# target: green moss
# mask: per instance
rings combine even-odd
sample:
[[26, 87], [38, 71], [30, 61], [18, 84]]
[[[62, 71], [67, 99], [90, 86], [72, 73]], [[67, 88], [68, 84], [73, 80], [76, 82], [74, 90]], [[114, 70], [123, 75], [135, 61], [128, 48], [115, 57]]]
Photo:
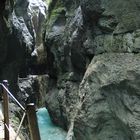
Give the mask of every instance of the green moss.
[[62, 1], [60, 0], [55, 1], [57, 2], [51, 1], [51, 2], [49, 6], [50, 6], [49, 9], [48, 19], [46, 25], [48, 28], [51, 28], [53, 24], [65, 9], [65, 8]]
[[47, 3], [48, 7], [52, 1], [53, 0], [45, 0], [45, 2]]

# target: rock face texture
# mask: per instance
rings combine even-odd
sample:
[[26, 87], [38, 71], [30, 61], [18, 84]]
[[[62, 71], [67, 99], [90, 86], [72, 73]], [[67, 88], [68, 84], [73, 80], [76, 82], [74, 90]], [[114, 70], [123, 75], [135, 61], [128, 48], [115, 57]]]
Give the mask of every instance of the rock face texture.
[[106, 52], [134, 52], [139, 52], [139, 28], [140, 24], [138, 15], [140, 14], [138, 7], [140, 3], [138, 1], [134, 1], [130, 0], [129, 2], [120, 0], [114, 2], [113, 0], [99, 0], [101, 1], [93, 0], [82, 0], [79, 2], [78, 0], [69, 2], [61, 0], [57, 0], [50, 3], [49, 14], [47, 22], [45, 40], [46, 47], [48, 54], [48, 62], [49, 70], [51, 75], [56, 77], [57, 74], [61, 72], [69, 72], [73, 71], [79, 73], [83, 75], [87, 67], [86, 67], [94, 56]]
[[[1, 8], [2, 8], [0, 16], [0, 31], [1, 35], [0, 40], [0, 53], [1, 57], [0, 62], [1, 65], [0, 70], [0, 80], [7, 79], [8, 79], [10, 85], [10, 89], [15, 92], [18, 88], [16, 83], [17, 83], [18, 76], [22, 77], [26, 77], [29, 72], [30, 71], [28, 67], [33, 63], [32, 61], [33, 59], [31, 54], [35, 48], [36, 44], [43, 43], [41, 42], [42, 38], [42, 34], [41, 33], [43, 29], [43, 24], [46, 17], [46, 8], [47, 8], [44, 2], [40, 0], [41, 1], [32, 1], [24, 0], [26, 1], [18, 0], [17, 1], [9, 0], [5, 1], [3, 0], [1, 4]], [[44, 48], [42, 44], [41, 47], [41, 51], [45, 49]], [[37, 53], [37, 57], [40, 57], [40, 54]], [[34, 19], [32, 18], [37, 17]], [[38, 27], [41, 26], [41, 28]], [[37, 27], [34, 26], [36, 25]], [[36, 63], [38, 62], [33, 62]]]
[[45, 97], [48, 90], [48, 77], [49, 79], [48, 75], [31, 75], [26, 78], [20, 78], [18, 79], [19, 91], [17, 97], [18, 101], [19, 99], [21, 104], [22, 103], [25, 107], [27, 103], [33, 103], [37, 106], [36, 107], [44, 106], [45, 104], [45, 100], [44, 96]]
[[[38, 54], [38, 49], [35, 57], [40, 58], [40, 50], [46, 54], [44, 50], [42, 39], [43, 39], [43, 35], [42, 31], [43, 29], [46, 16], [46, 11], [47, 7], [43, 1], [39, 0], [1, 0], [0, 3], [0, 81], [7, 79], [9, 82], [9, 86], [10, 90], [19, 101], [24, 105], [27, 103], [32, 102], [36, 103], [38, 105], [44, 104], [46, 90], [43, 86], [47, 87], [46, 84], [47, 80], [46, 76], [39, 76], [27, 77], [28, 74], [32, 73], [31, 67], [33, 63], [34, 56], [32, 54], [36, 47], [41, 46]], [[10, 106], [9, 110], [10, 114], [10, 122], [15, 127], [16, 131], [18, 127], [23, 114], [22, 113], [19, 107], [18, 107], [10, 100]], [[23, 136], [22, 140], [29, 140], [28, 135], [29, 132], [25, 125], [22, 130]], [[44, 62], [45, 55], [41, 56]], [[35, 60], [34, 65], [40, 63], [40, 61], [37, 63]], [[24, 82], [20, 79], [25, 77]], [[19, 76], [20, 80], [18, 81]], [[1, 87], [0, 92], [1, 94]]]
[[42, 63], [44, 63], [47, 54], [44, 48], [43, 42], [43, 38], [44, 26], [46, 20], [48, 7], [47, 7], [46, 3], [41, 0], [29, 0], [28, 12], [30, 16], [30, 18], [32, 22], [33, 32], [34, 30], [35, 45], [34, 50], [31, 55], [32, 57], [36, 57], [36, 62], [37, 64]]
[[57, 124], [68, 130], [68, 135], [67, 139], [86, 140], [99, 140], [103, 139], [108, 140], [138, 140], [140, 135], [139, 130], [139, 99], [139, 70], [140, 32], [139, 28], [140, 28], [139, 8], [140, 2], [137, 0], [124, 1], [120, 0], [116, 1], [110, 0], [77, 0], [73, 1], [53, 0], [49, 5], [48, 18], [46, 24], [46, 31], [44, 40], [47, 52], [47, 71], [50, 77], [50, 89], [46, 96], [46, 105], [53, 120]]
[[140, 90], [139, 86], [140, 82], [139, 78], [140, 70], [139, 63], [140, 55], [118, 53], [112, 54], [104, 54], [94, 57], [88, 68], [80, 85], [79, 92], [80, 101], [82, 105], [79, 111], [75, 120], [75, 125], [74, 129], [76, 138], [79, 140], [111, 140], [121, 139], [122, 140], [136, 140], [140, 139], [139, 126], [139, 114], [140, 116], [139, 108], [140, 104], [139, 103], [139, 96]]
[[[81, 7], [82, 5], [83, 15], [84, 15], [86, 24], [89, 24], [89, 28], [93, 27], [94, 33], [93, 32], [94, 38], [95, 39], [90, 39], [90, 37], [87, 41], [88, 45], [88, 42], [92, 42], [92, 45], [91, 45], [94, 49], [94, 53], [97, 54], [107, 52], [139, 52], [138, 37], [139, 39], [137, 32], [139, 32], [139, 28], [140, 26], [139, 21], [140, 19], [135, 15], [140, 14], [138, 6], [140, 3], [137, 1], [124, 1], [118, 0], [120, 1], [105, 0], [95, 1], [83, 0]], [[134, 34], [136, 33], [137, 35]]]
[[[24, 103], [28, 95], [33, 96], [29, 100], [34, 100], [34, 96], [38, 95], [31, 93], [38, 92], [43, 95], [36, 97], [46, 101], [46, 106], [54, 122], [68, 131], [67, 140], [75, 139], [80, 140], [139, 140], [140, 136], [139, 128], [140, 124], [139, 119], [140, 114], [139, 107], [139, 89], [140, 79], [139, 81], [140, 69], [139, 63], [140, 57], [139, 53], [140, 51], [140, 0], [116, 0], [54, 0], [46, 1], [48, 4], [48, 15], [45, 14], [47, 9], [44, 2], [40, 0], [24, 0], [10, 1], [2, 0], [0, 3], [0, 57], [0, 80], [4, 79], [8, 79], [13, 90], [16, 91], [15, 83], [17, 83], [18, 75], [22, 78], [27, 76], [27, 74], [47, 74], [48, 76], [44, 75], [40, 76], [30, 77], [23, 81], [23, 78], [19, 84], [22, 98]], [[45, 31], [42, 29], [45, 19]]]
[[7, 79], [9, 80], [9, 83], [12, 91], [16, 91], [17, 87], [16, 85], [17, 81], [18, 73], [19, 75], [20, 68], [25, 66], [25, 59], [29, 52], [30, 54], [32, 50], [33, 40], [31, 34], [30, 34], [26, 25], [23, 18], [21, 17], [17, 17], [13, 9], [13, 3], [8, 1], [5, 1], [7, 2], [3, 5], [4, 7], [3, 13], [0, 16], [1, 21], [0, 24], [1, 28], [0, 29], [1, 34], [0, 45], [0, 51], [1, 57], [0, 64], [1, 62], [0, 73], [0, 80]]

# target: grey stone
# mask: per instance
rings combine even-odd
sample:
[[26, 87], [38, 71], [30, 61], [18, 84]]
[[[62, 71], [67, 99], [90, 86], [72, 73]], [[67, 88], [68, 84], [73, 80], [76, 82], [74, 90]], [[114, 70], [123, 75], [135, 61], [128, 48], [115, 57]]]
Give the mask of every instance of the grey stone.
[[41, 107], [39, 106], [44, 106], [45, 104], [45, 99], [46, 93], [48, 89], [48, 82], [49, 76], [47, 75], [30, 75], [29, 77], [25, 78], [19, 78], [18, 81], [19, 91], [17, 97], [22, 104], [26, 106], [29, 103], [35, 103], [36, 106]]
[[139, 63], [140, 55], [129, 54], [107, 53], [109, 54], [104, 54], [94, 57], [88, 68], [82, 81], [80, 85], [79, 92], [79, 96], [80, 100], [75, 107], [76, 109], [78, 104], [81, 104], [81, 108], [79, 108], [79, 111], [75, 120], [75, 124], [74, 128], [75, 136], [77, 140], [102, 140], [100, 139], [111, 140], [139, 140], [140, 136], [139, 129], [139, 114], [140, 116], [139, 108], [140, 104], [139, 103], [139, 96], [140, 90], [139, 86], [140, 82], [139, 78], [140, 74], [140, 70]]
[[[26, 46], [29, 53], [30, 52], [31, 54], [32, 50], [33, 42], [33, 38], [30, 33], [23, 18], [24, 17], [17, 17], [13, 11], [13, 13], [11, 17], [11, 22], [13, 30], [14, 30], [14, 34], [16, 34], [18, 39], [18, 41], [20, 41], [22, 43], [26, 44], [25, 48]], [[25, 49], [26, 51], [26, 48]]]
[[93, 41], [92, 47], [94, 51], [95, 54], [98, 54], [106, 52], [125, 52], [130, 53], [128, 52], [133, 53], [131, 52], [135, 53], [139, 53], [140, 50], [139, 45], [139, 40], [140, 42], [139, 35], [139, 30], [137, 30], [131, 33], [128, 33], [116, 35], [100, 35], [96, 36], [94, 40]]
[[[115, 30], [113, 32], [117, 34], [135, 30], [139, 28], [140, 27], [139, 20], [139, 10], [138, 6], [140, 5], [140, 2], [137, 0], [124, 1], [120, 0], [116, 1], [112, 0], [99, 0], [101, 1], [95, 0], [82, 0], [81, 3], [84, 15], [86, 16], [85, 20], [89, 20], [90, 24], [94, 24], [95, 22], [99, 22], [100, 27], [105, 28], [111, 31], [113, 28]], [[113, 25], [113, 27], [112, 29], [111, 25]]]

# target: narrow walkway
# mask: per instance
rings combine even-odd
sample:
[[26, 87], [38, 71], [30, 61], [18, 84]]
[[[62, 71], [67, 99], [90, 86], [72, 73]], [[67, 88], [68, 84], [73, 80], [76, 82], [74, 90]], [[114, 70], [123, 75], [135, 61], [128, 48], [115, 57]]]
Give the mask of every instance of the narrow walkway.
[[[0, 102], [0, 140], [4, 140], [4, 126], [3, 121], [4, 119], [2, 111], [2, 106]], [[15, 138], [16, 136], [16, 134], [13, 128], [10, 126], [10, 140], [15, 140]], [[16, 140], [22, 140], [18, 137]]]

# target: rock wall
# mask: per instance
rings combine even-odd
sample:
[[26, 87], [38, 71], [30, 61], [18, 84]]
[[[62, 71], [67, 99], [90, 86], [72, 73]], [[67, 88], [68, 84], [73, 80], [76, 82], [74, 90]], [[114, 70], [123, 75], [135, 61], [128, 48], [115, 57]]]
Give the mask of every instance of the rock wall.
[[139, 90], [140, 92], [139, 85], [139, 62], [140, 56], [139, 54], [117, 53], [113, 53], [109, 54], [107, 53], [105, 54], [99, 55], [95, 57], [90, 64], [80, 85], [79, 92], [80, 101], [79, 102], [81, 105], [79, 111], [75, 120], [74, 132], [77, 139], [86, 140], [103, 140], [101, 139], [107, 140], [111, 139], [112, 140], [120, 139], [125, 140], [137, 140], [140, 138], [139, 127]]
[[[47, 16], [46, 13], [47, 8], [44, 2], [40, 1], [19, 0], [15, 1], [3, 0], [0, 3], [0, 31], [1, 35], [0, 42], [0, 65], [0, 80], [8, 79], [10, 84], [11, 91], [17, 91], [17, 82], [18, 76], [24, 78], [29, 74], [48, 74], [47, 78], [45, 75], [39, 76], [28, 77], [27, 80], [22, 79], [19, 84], [22, 95], [18, 95], [22, 97], [24, 103], [27, 97], [26, 94], [31, 94], [33, 101], [34, 97], [46, 100], [46, 104], [53, 121], [68, 131], [67, 140], [75, 139], [78, 140], [101, 140], [99, 139], [112, 140], [140, 140], [139, 125], [139, 76], [140, 26], [139, 10], [140, 4], [139, 0], [131, 0], [127, 1], [119, 0], [116, 1], [112, 0], [58, 0], [45, 1], [49, 4]], [[43, 23], [46, 19], [45, 32], [43, 30]], [[33, 92], [38, 92], [42, 94], [40, 97], [37, 93], [32, 96]]]
[[[38, 56], [40, 59], [40, 50], [46, 55], [42, 41], [42, 36], [43, 36], [42, 32], [46, 16], [47, 5], [42, 1], [35, 0], [31, 1], [27, 0], [1, 0], [0, 3], [0, 57], [1, 55], [0, 62], [0, 81], [7, 79], [9, 82], [9, 86], [10, 90], [19, 101], [23, 105], [30, 102], [35, 102], [38, 106], [44, 104], [44, 98], [46, 91], [45, 89], [47, 80], [46, 76], [39, 76], [27, 77], [32, 71], [32, 65], [35, 64], [37, 65], [44, 62], [37, 62]], [[19, 107], [14, 103], [10, 100], [9, 108], [10, 116], [10, 123], [16, 131], [20, 123], [23, 113]], [[29, 130], [26, 124], [28, 122], [24, 122], [24, 127], [23, 125], [19, 134], [22, 140], [29, 140]], [[37, 50], [37, 55], [34, 62], [34, 55], [31, 55], [36, 48], [36, 44], [40, 45], [41, 49], [39, 49], [39, 54]], [[46, 56], [41, 56], [43, 59], [43, 61]], [[32, 17], [36, 17], [35, 21]], [[21, 78], [18, 80], [19, 76]], [[24, 82], [22, 81], [24, 77]], [[1, 87], [0, 92], [1, 94]]]
[[[27, 76], [34, 72], [32, 69], [34, 65], [39, 65], [45, 63], [46, 53], [44, 49], [43, 42], [43, 30], [44, 24], [46, 17], [47, 5], [43, 1], [39, 0], [1, 0], [0, 3], [0, 57], [1, 55], [0, 62], [0, 82], [6, 78], [9, 82], [9, 86], [10, 90], [23, 106], [27, 103], [34, 102], [38, 106], [44, 104], [44, 98], [46, 91], [47, 85], [46, 87], [47, 80], [46, 76]], [[10, 114], [10, 122], [16, 131], [18, 127], [23, 114], [20, 108], [14, 103], [10, 100], [9, 110]], [[24, 122], [24, 126], [22, 126], [20, 134], [22, 140], [29, 140], [29, 130], [26, 124], [28, 122]], [[35, 54], [34, 56], [34, 52], [36, 52]], [[44, 72], [44, 68], [42, 71]], [[1, 88], [0, 91], [1, 93]]]
[[44, 106], [45, 106], [45, 100], [44, 96], [45, 97], [48, 90], [48, 75], [30, 75], [26, 78], [19, 78], [18, 81], [19, 91], [17, 95], [17, 99], [19, 100], [21, 104], [25, 106], [29, 103], [33, 103], [35, 104], [37, 108]]
[[138, 119], [139, 113], [138, 109], [139, 103], [139, 87], [138, 89], [139, 81], [138, 79], [139, 75], [139, 57], [140, 37], [139, 39], [140, 32], [139, 28], [140, 28], [139, 8], [140, 2], [137, 0], [124, 1], [120, 0], [116, 1], [110, 0], [77, 0], [73, 1], [61, 0], [52, 0], [49, 6], [49, 11], [46, 26], [46, 31], [44, 40], [47, 52], [47, 71], [50, 77], [50, 89], [46, 96], [46, 105], [53, 120], [57, 124], [68, 130], [68, 134], [67, 139], [88, 140], [98, 140], [102, 139], [111, 140], [122, 139], [139, 140], [139, 128]]
[[5, 1], [7, 2], [3, 3], [3, 11], [0, 16], [0, 21], [1, 19], [0, 26], [1, 37], [0, 42], [0, 53], [1, 57], [0, 64], [1, 64], [0, 71], [0, 80], [7, 79], [9, 80], [10, 87], [12, 91], [16, 91], [17, 87], [16, 85], [17, 81], [18, 73], [19, 75], [20, 68], [25, 66], [25, 58], [31, 53], [33, 44], [33, 39], [24, 21], [23, 17], [17, 17], [13, 8], [14, 4], [13, 6], [14, 1]]
[[[43, 1], [37, 1], [19, 0], [15, 1], [11, 0], [4, 1], [2, 1], [1, 5], [2, 11], [1, 9], [0, 20], [0, 31], [1, 35], [0, 44], [0, 53], [1, 57], [0, 62], [1, 65], [0, 70], [0, 80], [7, 79], [8, 79], [10, 87], [10, 88], [14, 93], [17, 92], [18, 88], [17, 84], [18, 80], [18, 77], [27, 77], [28, 74], [32, 73], [32, 65], [36, 65], [44, 63], [46, 56], [47, 55], [42, 56], [43, 52], [45, 55], [44, 47], [42, 42], [42, 38], [43, 34], [42, 33], [43, 27], [46, 17], [46, 13], [47, 7]], [[36, 49], [36, 53], [34, 56], [34, 51], [37, 47], [38, 49], [37, 51]], [[39, 62], [37, 61], [39, 58]], [[38, 47], [41, 46], [40, 48]], [[41, 62], [40, 60], [41, 57]]]

